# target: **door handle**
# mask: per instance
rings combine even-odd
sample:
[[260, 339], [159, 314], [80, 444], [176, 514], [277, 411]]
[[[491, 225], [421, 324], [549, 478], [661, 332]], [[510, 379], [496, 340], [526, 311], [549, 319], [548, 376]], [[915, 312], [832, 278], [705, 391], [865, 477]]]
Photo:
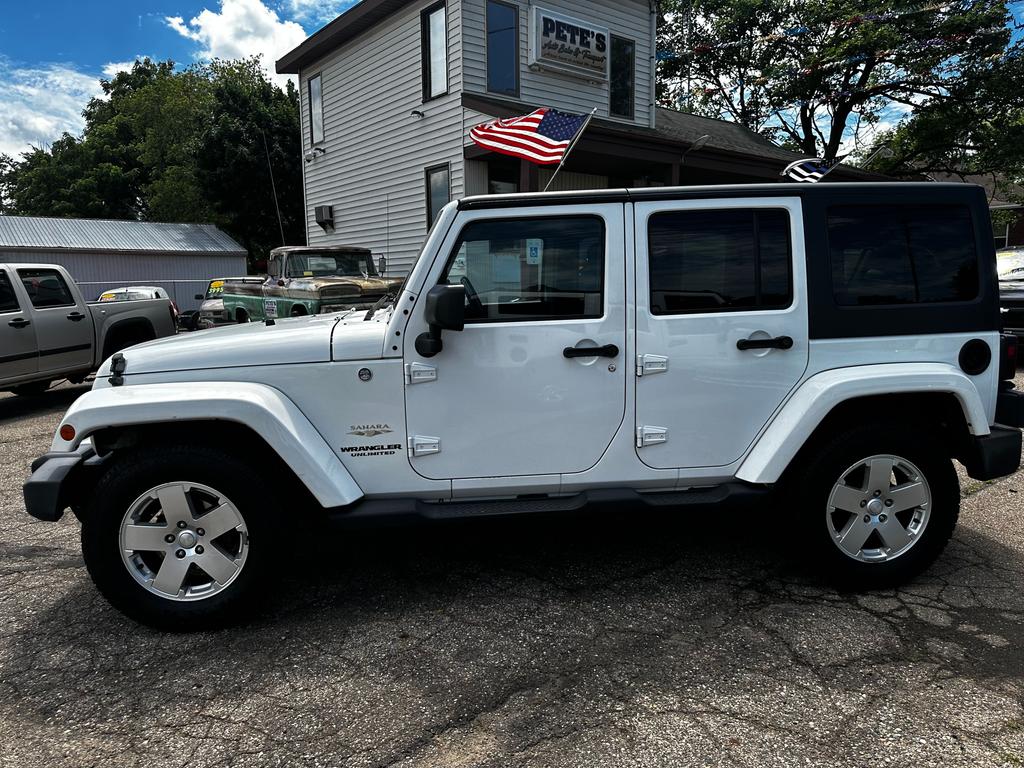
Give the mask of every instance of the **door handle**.
[[80, 321], [85, 318], [84, 314], [77, 311], [73, 311], [66, 316], [69, 320], [76, 322]]
[[8, 325], [17, 329], [25, 328], [31, 324], [30, 321], [26, 320], [22, 318], [16, 318], [9, 321]]
[[619, 353], [619, 348], [613, 344], [608, 344], [600, 347], [566, 347], [563, 351], [563, 357], [570, 359], [575, 358], [598, 357], [616, 358]]
[[751, 338], [738, 340], [736, 344], [737, 349], [742, 351], [764, 349], [778, 349], [787, 350], [793, 347], [794, 343], [791, 337], [783, 335], [773, 338], [755, 339]]

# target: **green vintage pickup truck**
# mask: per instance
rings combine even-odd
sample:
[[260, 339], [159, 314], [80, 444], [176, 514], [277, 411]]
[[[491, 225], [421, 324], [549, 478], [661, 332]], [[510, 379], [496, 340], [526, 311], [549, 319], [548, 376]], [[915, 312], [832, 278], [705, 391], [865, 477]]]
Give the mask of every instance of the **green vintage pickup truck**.
[[369, 249], [347, 246], [313, 247], [296, 247], [274, 248], [268, 260], [268, 277], [259, 283], [226, 282], [223, 289], [224, 314], [238, 322], [329, 313], [351, 309], [369, 309], [383, 296], [398, 291], [403, 279], [381, 277], [385, 265], [383, 259], [379, 270]]

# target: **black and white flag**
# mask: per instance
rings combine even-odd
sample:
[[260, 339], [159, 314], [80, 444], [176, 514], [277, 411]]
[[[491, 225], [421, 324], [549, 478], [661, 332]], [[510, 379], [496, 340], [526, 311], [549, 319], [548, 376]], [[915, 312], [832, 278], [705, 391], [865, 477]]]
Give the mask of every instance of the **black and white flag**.
[[828, 162], [820, 158], [798, 160], [788, 165], [780, 174], [798, 182], [813, 183], [817, 182], [830, 172], [834, 166], [835, 162]]

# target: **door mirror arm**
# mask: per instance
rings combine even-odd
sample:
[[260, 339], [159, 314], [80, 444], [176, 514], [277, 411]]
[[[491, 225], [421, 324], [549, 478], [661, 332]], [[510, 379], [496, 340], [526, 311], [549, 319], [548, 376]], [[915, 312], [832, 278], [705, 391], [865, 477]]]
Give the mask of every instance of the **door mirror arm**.
[[460, 332], [464, 330], [465, 307], [466, 291], [464, 286], [441, 284], [433, 287], [428, 293], [425, 300], [425, 318], [428, 324], [428, 331], [417, 337], [415, 344], [416, 352], [426, 358], [434, 357], [443, 350], [442, 330]]

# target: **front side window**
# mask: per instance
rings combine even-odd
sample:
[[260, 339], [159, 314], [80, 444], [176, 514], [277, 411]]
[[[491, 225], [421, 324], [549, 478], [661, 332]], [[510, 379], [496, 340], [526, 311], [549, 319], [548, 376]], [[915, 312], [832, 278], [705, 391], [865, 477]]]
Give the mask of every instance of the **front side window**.
[[518, 8], [498, 0], [488, 0], [486, 20], [487, 48], [487, 90], [492, 93], [515, 97], [519, 96]]
[[791, 255], [788, 213], [782, 209], [760, 209], [696, 210], [659, 213], [652, 216], [648, 224], [650, 287], [650, 308], [653, 315], [780, 309], [790, 306], [792, 298]]
[[979, 292], [978, 261], [971, 215], [967, 206], [879, 206], [857, 205], [831, 207], [828, 213], [828, 235], [834, 297], [838, 306], [899, 305], [971, 301]]
[[38, 309], [65, 306], [75, 306], [75, 301], [66, 283], [60, 273], [54, 269], [19, 269], [18, 273], [33, 306]]
[[421, 37], [423, 76], [423, 97], [424, 101], [444, 95], [448, 89], [446, 16], [445, 7], [443, 2], [424, 10], [421, 19]]
[[324, 126], [322, 80], [321, 74], [317, 74], [308, 80], [309, 115], [312, 144], [316, 145], [324, 141]]
[[450, 173], [449, 164], [426, 169], [426, 184], [428, 227], [433, 225], [442, 209], [450, 200]]
[[20, 307], [11, 282], [9, 277], [5, 271], [0, 270], [0, 313], [13, 312], [19, 311]]
[[601, 317], [603, 313], [603, 291], [605, 248], [604, 223], [599, 217], [584, 217], [490, 220], [469, 224], [463, 231], [448, 264], [441, 283], [465, 286], [467, 295], [466, 322], [558, 320]]
[[611, 40], [610, 113], [614, 116], [633, 119], [635, 110], [635, 63], [636, 45], [634, 41], [613, 36]]

